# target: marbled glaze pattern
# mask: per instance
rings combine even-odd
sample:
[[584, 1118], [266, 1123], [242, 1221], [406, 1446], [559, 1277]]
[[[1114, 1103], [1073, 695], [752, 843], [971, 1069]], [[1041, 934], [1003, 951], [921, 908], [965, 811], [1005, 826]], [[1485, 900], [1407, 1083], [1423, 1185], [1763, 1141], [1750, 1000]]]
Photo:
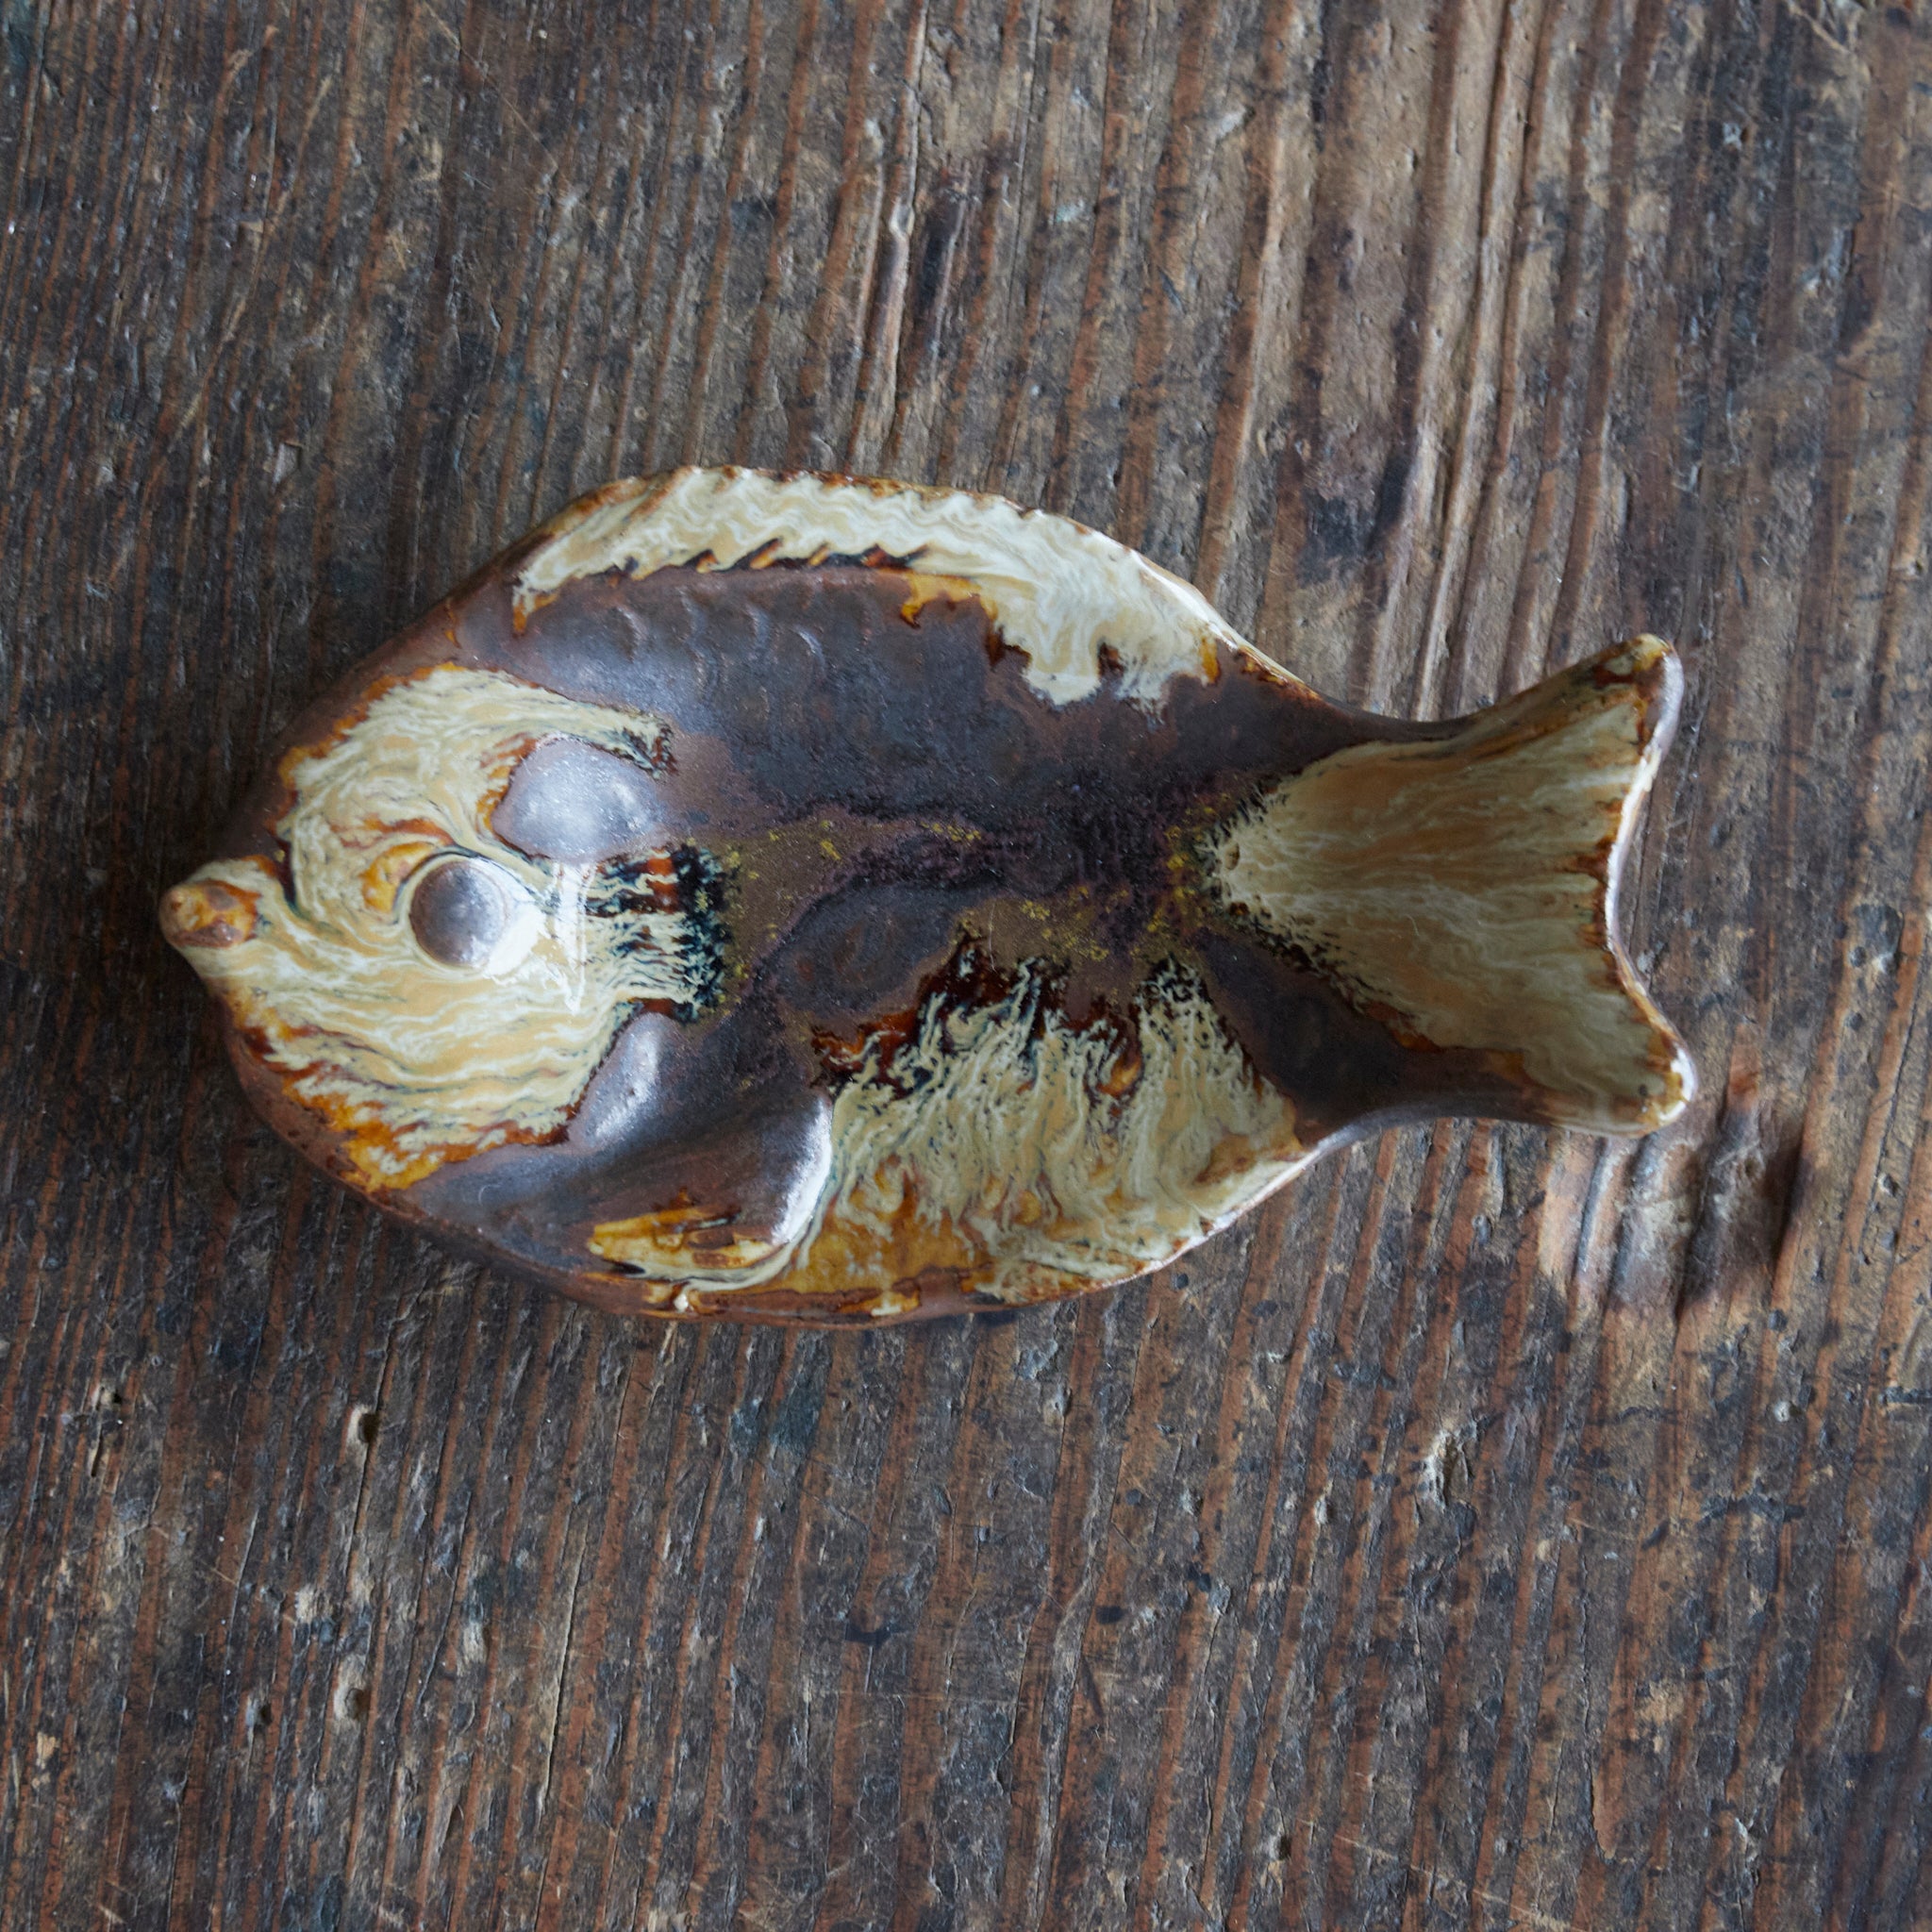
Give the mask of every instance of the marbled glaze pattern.
[[[537, 744], [560, 734], [650, 765], [661, 738], [655, 720], [558, 697], [500, 675], [439, 665], [389, 686], [326, 743], [292, 753], [283, 766], [291, 802], [275, 825], [284, 860], [256, 854], [210, 863], [167, 901], [168, 931], [226, 1001], [231, 1021], [299, 1100], [343, 1131], [342, 1151], [363, 1184], [393, 1189], [504, 1141], [542, 1139], [569, 1117], [627, 1012], [641, 1003], [699, 1007], [709, 982], [689, 913], [657, 908], [630, 872], [537, 860], [497, 837], [490, 819], [517, 765]], [[214, 929], [209, 909], [247, 927], [239, 941]], [[438, 944], [426, 918], [437, 900], [447, 936]]]
[[1689, 1060], [1638, 980], [1614, 930], [1614, 881], [1663, 745], [1645, 719], [1653, 706], [1675, 710], [1681, 674], [1662, 642], [1647, 637], [1497, 707], [1449, 740], [1400, 747], [1365, 745], [1338, 753], [1276, 787], [1210, 842], [1209, 868], [1229, 903], [1336, 972], [1354, 992], [1418, 1039], [1512, 1057], [1551, 1120], [1600, 1132], [1644, 1131], [1680, 1108], [1693, 1081]]
[[1689, 1097], [1690, 1067], [1616, 941], [1615, 885], [1636, 811], [1670, 734], [1681, 680], [1665, 646], [1640, 639], [1469, 722], [1413, 726], [1331, 706], [1249, 647], [1190, 588], [1093, 531], [992, 499], [845, 479], [691, 471], [601, 491], [539, 531], [392, 642], [304, 719], [220, 857], [167, 896], [163, 925], [225, 1004], [238, 1069], [268, 1115], [304, 1150], [391, 1209], [607, 1307], [870, 1321], [1103, 1286], [1170, 1259], [1336, 1143], [1388, 1121], [1458, 1110], [1646, 1132]]

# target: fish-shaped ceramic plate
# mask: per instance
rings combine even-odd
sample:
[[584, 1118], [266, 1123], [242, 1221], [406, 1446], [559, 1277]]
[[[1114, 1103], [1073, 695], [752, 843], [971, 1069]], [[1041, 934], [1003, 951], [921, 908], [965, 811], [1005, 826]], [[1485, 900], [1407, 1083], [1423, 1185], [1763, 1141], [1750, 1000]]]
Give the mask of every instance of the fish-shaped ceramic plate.
[[1093, 530], [992, 497], [854, 478], [691, 469], [605, 488], [527, 537], [369, 659], [299, 721], [215, 858], [165, 896], [163, 928], [223, 1003], [234, 1062], [258, 1107], [300, 1150], [382, 1207], [474, 1251], [614, 1310], [862, 1323], [1042, 1299], [1116, 1283], [1171, 1260], [1332, 1148], [1391, 1122], [1466, 1113], [1639, 1135], [1672, 1119], [1692, 1091], [1692, 1067], [1618, 941], [1618, 874], [1678, 707], [1681, 673], [1664, 643], [1639, 637], [1468, 720], [1408, 724], [1332, 705], [1247, 644], [1192, 588]]

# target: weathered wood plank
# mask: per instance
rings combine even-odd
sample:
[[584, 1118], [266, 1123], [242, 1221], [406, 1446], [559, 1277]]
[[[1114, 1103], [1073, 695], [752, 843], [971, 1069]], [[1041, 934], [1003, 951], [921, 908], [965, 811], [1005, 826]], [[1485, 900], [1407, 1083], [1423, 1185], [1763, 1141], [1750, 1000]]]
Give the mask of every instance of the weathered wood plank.
[[[1909, 11], [1814, 0], [1448, 0], [1430, 8], [1278, 0], [625, 0], [626, 4], [258, 0], [229, 8], [0, 7], [0, 1926], [723, 1925], [1901, 1926], [1932, 1920], [1932, 994], [1922, 968], [1932, 888], [1932, 25]], [[1258, 641], [1339, 695], [1434, 715], [1472, 707], [1641, 625], [1678, 639], [1691, 685], [1625, 915], [1707, 1076], [1690, 1119], [1641, 1148], [1459, 1123], [1357, 1148], [1167, 1275], [1083, 1307], [871, 1337], [634, 1329], [447, 1259], [314, 1178], [244, 1112], [194, 987], [158, 943], [152, 913], [303, 698], [531, 521], [610, 475], [691, 458], [852, 466], [1001, 490], [1106, 526], [1201, 583]]]

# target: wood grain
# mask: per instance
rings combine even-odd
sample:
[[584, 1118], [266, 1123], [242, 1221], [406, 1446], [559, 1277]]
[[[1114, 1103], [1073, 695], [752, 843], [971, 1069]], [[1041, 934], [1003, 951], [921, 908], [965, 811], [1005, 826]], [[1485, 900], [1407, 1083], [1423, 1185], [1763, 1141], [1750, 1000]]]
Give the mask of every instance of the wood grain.
[[[1853, 0], [1185, 0], [261, 1], [167, 6], [0, 3], [0, 1927], [721, 1926], [1901, 1927], [1932, 1924], [1932, 985], [1922, 970], [1932, 886], [1932, 21]], [[1641, 626], [1677, 639], [1691, 685], [1625, 914], [1706, 1077], [1690, 1119], [1639, 1147], [1465, 1122], [1393, 1135], [1332, 1164], [1164, 1277], [1081, 1306], [860, 1337], [630, 1326], [448, 1260], [308, 1173], [242, 1108], [202, 996], [155, 931], [158, 891], [200, 858], [265, 745], [308, 694], [528, 524], [607, 477], [686, 459], [843, 466], [1000, 491], [1108, 529], [1200, 583], [1257, 642], [1337, 695], [1431, 716], [1474, 706]]]

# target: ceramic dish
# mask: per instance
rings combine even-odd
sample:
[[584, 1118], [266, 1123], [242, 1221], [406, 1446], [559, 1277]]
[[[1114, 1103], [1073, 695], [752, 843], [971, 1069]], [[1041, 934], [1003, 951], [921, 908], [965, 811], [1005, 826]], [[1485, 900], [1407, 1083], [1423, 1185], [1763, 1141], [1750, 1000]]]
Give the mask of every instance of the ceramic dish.
[[221, 1001], [236, 1067], [258, 1108], [301, 1151], [391, 1213], [605, 1307], [672, 1314], [874, 1322], [1097, 1290], [1171, 1260], [1332, 1148], [1392, 1122], [1469, 1113], [1639, 1135], [1671, 1120], [1692, 1091], [1690, 1059], [1635, 975], [1615, 926], [1619, 869], [1677, 709], [1681, 674], [1664, 643], [1639, 637], [1468, 720], [1408, 724], [1335, 706], [1253, 649], [1189, 586], [1091, 529], [986, 496], [843, 478], [690, 470], [606, 488], [530, 535], [377, 653], [297, 723], [215, 858], [165, 897], [163, 928]]

